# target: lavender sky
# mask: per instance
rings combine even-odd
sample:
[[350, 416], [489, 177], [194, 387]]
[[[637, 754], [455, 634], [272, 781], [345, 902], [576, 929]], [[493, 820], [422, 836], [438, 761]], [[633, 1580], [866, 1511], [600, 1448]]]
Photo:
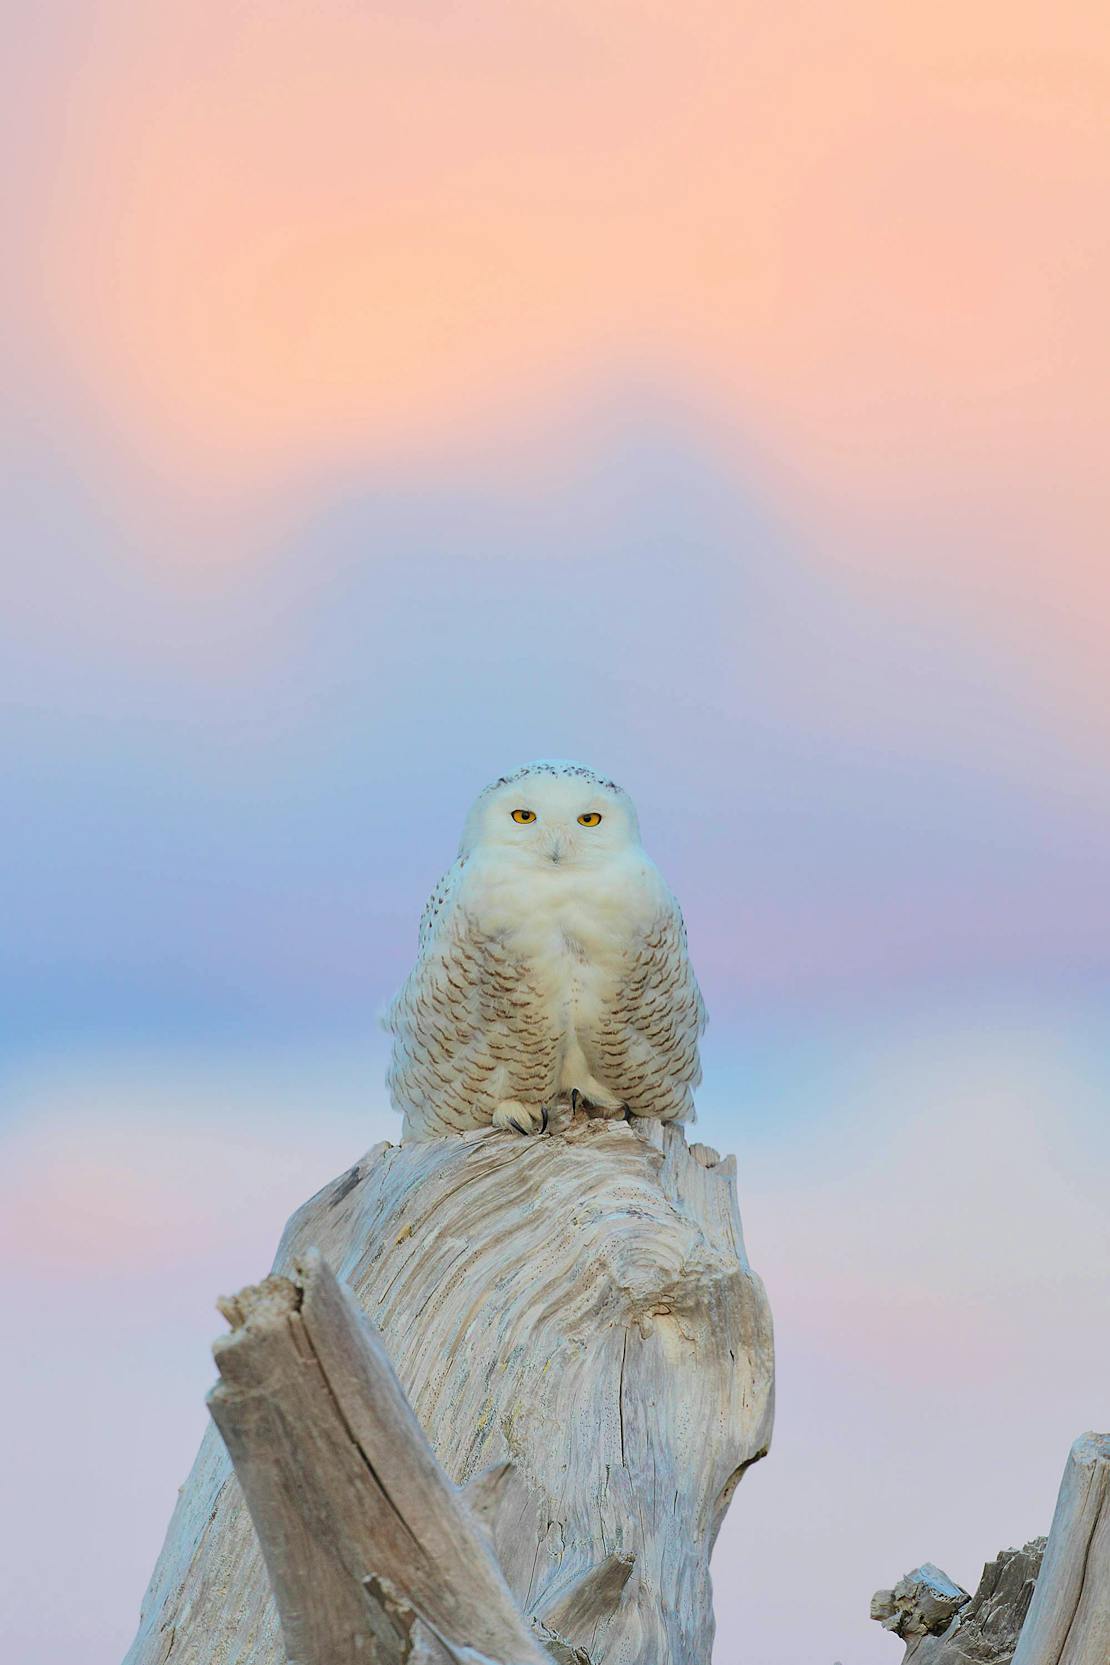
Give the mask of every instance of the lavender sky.
[[780, 1408], [773, 1455], [743, 1482], [716, 1551], [720, 1665], [895, 1665], [899, 1645], [866, 1619], [870, 1591], [929, 1558], [967, 1585], [999, 1547], [1046, 1531], [1068, 1442], [1108, 1418], [1110, 819], [1106, 433], [1110, 40], [1095, 5], [953, 6], [552, 4], [143, 6], [115, 1], [7, 9], [6, 458], [1, 610], [0, 1227], [9, 1268], [0, 1621], [13, 1660], [118, 1662], [176, 1492], [204, 1425], [216, 1296], [263, 1273], [289, 1210], [379, 1138], [396, 1136], [374, 1017], [409, 965], [423, 897], [451, 857], [468, 801], [490, 777], [535, 755], [577, 756], [620, 779], [638, 802], [646, 842], [680, 895], [710, 1012], [698, 1136], [738, 1154], [745, 1232], [777, 1317]]

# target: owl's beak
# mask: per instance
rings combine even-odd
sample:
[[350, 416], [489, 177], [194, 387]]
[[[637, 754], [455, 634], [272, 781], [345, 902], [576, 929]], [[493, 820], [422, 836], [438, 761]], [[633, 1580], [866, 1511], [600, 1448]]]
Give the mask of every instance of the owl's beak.
[[557, 837], [550, 841], [549, 848], [549, 856], [553, 864], [559, 864], [562, 859], [564, 852], [564, 848], [563, 841]]

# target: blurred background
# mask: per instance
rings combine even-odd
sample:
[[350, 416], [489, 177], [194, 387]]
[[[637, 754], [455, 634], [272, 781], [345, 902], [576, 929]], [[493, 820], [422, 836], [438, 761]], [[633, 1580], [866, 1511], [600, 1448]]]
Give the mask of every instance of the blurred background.
[[1097, 4], [590, 0], [250, 3], [53, 0], [6, 11], [4, 307], [8, 434], [1, 603], [0, 1227], [8, 1269], [2, 1628], [13, 1661], [113, 1665], [124, 1652], [175, 1495], [204, 1427], [215, 1297], [263, 1274], [290, 1209], [381, 1137], [396, 1137], [375, 1016], [412, 961], [417, 916], [480, 786], [532, 756], [574, 756], [614, 775], [638, 800], [646, 842], [681, 898], [710, 1013], [698, 1136], [738, 1155], [747, 1242], [777, 1315], [780, 1408], [773, 1455], [744, 1481], [717, 1547], [718, 1665], [897, 1665], [900, 1645], [867, 1620], [870, 1592], [927, 1558], [972, 1588], [985, 1558], [1047, 1529], [1070, 1439], [1108, 1420], [1110, 681], [1108, 653], [1110, 31]]

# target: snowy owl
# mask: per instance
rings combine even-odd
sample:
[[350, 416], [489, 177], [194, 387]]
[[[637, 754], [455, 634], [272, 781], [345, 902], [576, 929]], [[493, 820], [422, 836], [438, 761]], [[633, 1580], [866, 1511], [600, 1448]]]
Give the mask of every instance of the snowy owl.
[[693, 1114], [692, 1090], [699, 1080], [698, 1039], [705, 1025], [705, 1009], [688, 956], [682, 914], [658, 870], [642, 848], [635, 808], [625, 791], [582, 764], [540, 760], [501, 777], [480, 794], [467, 816], [457, 860], [433, 892], [421, 917], [417, 963], [383, 1019], [395, 1038], [388, 1081], [394, 1107], [404, 1114], [404, 1137], [421, 1139], [488, 1126], [525, 1133], [544, 1132], [555, 1109], [582, 1107], [593, 1114], [685, 1119]]

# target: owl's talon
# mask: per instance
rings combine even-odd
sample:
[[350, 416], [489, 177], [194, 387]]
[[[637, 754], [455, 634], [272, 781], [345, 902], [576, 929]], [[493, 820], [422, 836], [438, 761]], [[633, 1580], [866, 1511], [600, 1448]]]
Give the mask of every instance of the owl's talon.
[[578, 1106], [581, 1098], [581, 1094], [577, 1088], [572, 1088], [570, 1096], [570, 1102], [572, 1114], [577, 1113]]
[[502, 1100], [495, 1108], [491, 1118], [493, 1128], [500, 1131], [513, 1131], [522, 1136], [536, 1135], [542, 1131], [541, 1122], [544, 1112], [540, 1107], [534, 1108], [514, 1099]]
[[541, 1134], [546, 1132], [549, 1124], [549, 1114], [547, 1106], [541, 1106], [541, 1126], [540, 1130]]

